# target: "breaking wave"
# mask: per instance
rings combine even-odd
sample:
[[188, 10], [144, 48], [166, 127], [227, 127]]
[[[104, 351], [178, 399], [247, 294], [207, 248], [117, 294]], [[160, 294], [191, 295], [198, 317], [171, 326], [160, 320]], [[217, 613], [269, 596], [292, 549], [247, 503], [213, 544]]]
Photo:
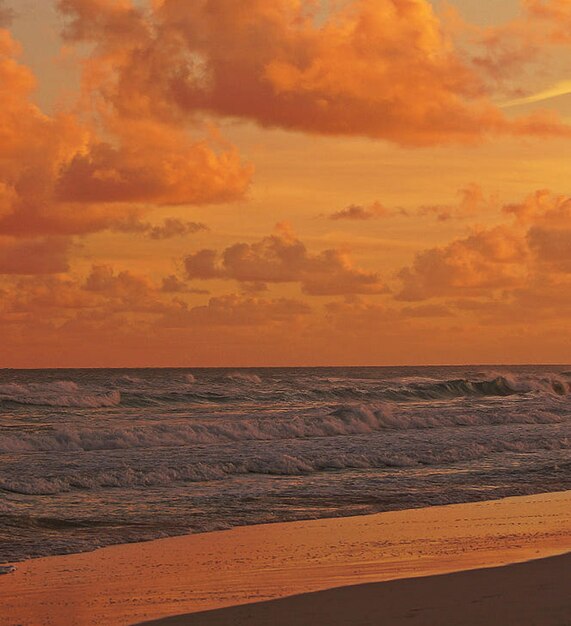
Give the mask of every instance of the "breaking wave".
[[88, 408], [121, 406], [130, 407], [179, 405], [188, 402], [203, 404], [227, 404], [243, 400], [255, 402], [307, 402], [317, 401], [334, 403], [348, 401], [367, 403], [382, 401], [403, 402], [423, 402], [453, 400], [458, 398], [501, 397], [534, 394], [545, 394], [551, 396], [566, 396], [571, 394], [571, 377], [567, 374], [529, 375], [517, 374], [492, 374], [447, 380], [413, 377], [392, 381], [358, 381], [324, 378], [295, 387], [268, 381], [262, 386], [260, 377], [252, 372], [234, 371], [216, 379], [196, 379], [192, 373], [179, 374], [177, 378], [159, 381], [131, 375], [124, 375], [108, 380], [106, 386], [84, 387], [67, 380], [37, 383], [0, 383], [0, 403], [42, 406]]
[[80, 387], [73, 381], [57, 381], [45, 383], [10, 383], [0, 384], [0, 403], [10, 403], [22, 405], [48, 406], [55, 407], [79, 407], [90, 408], [118, 406], [121, 402], [121, 395], [119, 391], [98, 392], [92, 391]]
[[404, 430], [409, 430], [457, 427], [492, 426], [508, 424], [554, 424], [567, 421], [568, 417], [560, 412], [541, 409], [531, 409], [524, 412], [517, 410], [488, 411], [482, 412], [473, 411], [446, 413], [432, 410], [412, 414], [392, 411], [386, 412], [379, 411], [375, 406], [359, 405], [355, 406], [342, 406], [334, 410], [331, 414], [346, 419], [362, 419], [369, 423], [376, 423], [379, 429]]
[[235, 382], [246, 382], [250, 383], [259, 384], [262, 382], [259, 376], [255, 374], [247, 372], [243, 372], [237, 371], [226, 375], [224, 379]]
[[92, 469], [86, 472], [69, 473], [55, 477], [0, 477], [0, 491], [31, 495], [51, 495], [76, 490], [89, 490], [103, 488], [137, 488], [171, 486], [175, 483], [221, 481], [232, 477], [254, 474], [274, 476], [303, 476], [325, 471], [386, 469], [404, 469], [436, 467], [453, 463], [472, 461], [497, 453], [516, 453], [523, 454], [540, 450], [567, 450], [571, 448], [571, 440], [563, 439], [537, 438], [533, 436], [510, 440], [481, 438], [458, 446], [453, 443], [404, 449], [390, 447], [378, 449], [373, 448], [339, 451], [336, 447], [274, 450], [253, 450], [247, 455], [240, 455], [236, 458], [194, 462], [185, 457], [184, 461], [144, 468], [131, 467], [127, 465], [106, 470]]
[[506, 396], [533, 393], [546, 393], [552, 395], [564, 396], [571, 393], [571, 380], [564, 374], [543, 376], [502, 374], [494, 376], [469, 379], [459, 379], [414, 383], [391, 389], [386, 392], [386, 397], [396, 400], [441, 400], [464, 397]]
[[192, 374], [185, 375], [180, 381], [171, 383], [167, 388], [140, 387], [135, 394], [134, 386], [119, 389], [123, 392], [122, 404], [129, 406], [138, 406], [146, 403], [150, 404], [177, 403], [188, 401], [203, 403], [228, 403], [240, 400], [249, 400], [257, 402], [295, 402], [316, 401], [331, 402], [346, 401], [373, 402], [386, 400], [395, 402], [452, 400], [457, 398], [498, 397], [543, 393], [552, 396], [565, 396], [571, 394], [571, 378], [565, 375], [533, 376], [507, 374], [445, 380], [411, 378], [403, 379], [397, 384], [373, 380], [362, 382], [347, 379], [343, 382], [332, 378], [321, 379], [314, 384], [310, 381], [295, 388], [269, 381], [261, 387], [262, 380], [254, 372], [231, 372], [216, 381], [196, 380]]
[[252, 418], [193, 420], [171, 423], [155, 422], [134, 426], [96, 427], [61, 426], [36, 432], [0, 435], [0, 452], [66, 451], [123, 450], [136, 448], [179, 447], [193, 445], [211, 445], [245, 441], [261, 441], [333, 437], [364, 434], [381, 431], [432, 429], [458, 427], [494, 426], [509, 424], [557, 424], [569, 420], [569, 412], [536, 408], [524, 412], [517, 410], [470, 412], [465, 413], [432, 411], [422, 414], [397, 411], [388, 403], [379, 403], [372, 405], [350, 405], [338, 407], [325, 414], [309, 416], [274, 416], [263, 418]]
[[385, 404], [374, 409], [336, 414], [336, 412], [320, 417], [258, 418], [249, 418], [230, 420], [212, 420], [200, 422], [167, 424], [156, 423], [144, 426], [100, 428], [59, 427], [49, 431], [14, 435], [0, 435], [0, 451], [6, 452], [25, 451], [84, 451], [163, 447], [176, 447], [194, 444], [213, 444], [253, 440], [279, 440], [297, 438], [328, 437], [371, 432], [382, 428], [384, 423], [390, 423], [391, 408]]

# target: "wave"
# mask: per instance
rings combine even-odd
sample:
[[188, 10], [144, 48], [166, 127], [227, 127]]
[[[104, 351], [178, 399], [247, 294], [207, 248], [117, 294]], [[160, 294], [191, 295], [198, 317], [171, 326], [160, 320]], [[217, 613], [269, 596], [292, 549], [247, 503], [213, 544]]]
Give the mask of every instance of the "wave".
[[28, 432], [0, 435], [0, 452], [67, 451], [119, 450], [141, 448], [178, 447], [193, 445], [211, 445], [245, 441], [285, 440], [359, 435], [381, 431], [412, 430], [460, 427], [495, 426], [509, 424], [557, 424], [569, 420], [568, 411], [563, 411], [540, 409], [469, 412], [465, 413], [432, 411], [412, 414], [397, 410], [391, 405], [384, 402], [371, 405], [348, 405], [338, 407], [324, 414], [300, 416], [293, 415], [258, 418], [247, 417], [230, 419], [219, 418], [171, 423], [153, 423], [133, 426], [93, 427], [62, 426], [34, 433]]
[[367, 379], [335, 378], [280, 380], [267, 379], [263, 383], [258, 375], [251, 372], [234, 371], [217, 378], [196, 380], [192, 373], [179, 374], [172, 378], [155, 379], [126, 375], [99, 382], [98, 386], [81, 386], [70, 380], [52, 382], [12, 383], [0, 384], [0, 403], [41, 406], [90, 408], [122, 406], [131, 407], [182, 405], [186, 403], [211, 404], [230, 404], [245, 401], [267, 405], [273, 403], [297, 403], [318, 402], [322, 403], [353, 402], [367, 403], [383, 401], [401, 402], [424, 402], [454, 400], [464, 398], [478, 398], [544, 394], [552, 397], [571, 395], [571, 377], [561, 374], [532, 375], [501, 373], [487, 373], [468, 378], [441, 380], [424, 377], [406, 377], [390, 381]]
[[507, 396], [534, 393], [545, 393], [551, 395], [563, 396], [571, 394], [571, 381], [564, 375], [557, 375], [553, 374], [543, 376], [529, 375], [502, 374], [489, 377], [483, 375], [479, 378], [469, 379], [464, 378], [440, 381], [413, 383], [386, 391], [384, 395], [388, 398], [396, 400], [442, 400], [465, 397]]
[[119, 377], [118, 376], [117, 381], [120, 383], [126, 384], [131, 385], [129, 384], [138, 385], [142, 384], [145, 382], [142, 378], [134, 376], [128, 375], [123, 375]]
[[376, 419], [380, 429], [401, 430], [411, 430], [458, 427], [493, 426], [509, 424], [555, 424], [564, 422], [568, 420], [568, 414], [541, 409], [529, 409], [525, 411], [513, 410], [484, 411], [478, 412], [476, 410], [463, 412], [446, 413], [434, 411], [415, 412], [414, 414], [393, 411], [380, 413], [374, 405], [348, 405], [339, 407], [331, 411], [333, 415], [344, 418], [363, 419], [370, 423]]
[[332, 413], [321, 417], [290, 416], [286, 419], [272, 418], [246, 418], [230, 420], [213, 420], [200, 422], [169, 424], [157, 424], [129, 427], [95, 428], [59, 427], [46, 432], [34, 433], [23, 433], [19, 435], [0, 435], [0, 452], [30, 451], [83, 451], [182, 446], [194, 444], [212, 444], [254, 440], [279, 440], [297, 438], [327, 437], [371, 432], [382, 428], [391, 411], [389, 405], [377, 406], [374, 410], [343, 414]]
[[246, 382], [250, 383], [259, 384], [262, 382], [259, 376], [255, 374], [247, 372], [243, 372], [237, 371], [226, 375], [224, 378], [227, 380], [235, 382]]
[[[369, 380], [355, 381], [349, 378], [323, 378], [317, 381], [310, 379], [286, 383], [269, 380], [260, 388], [262, 381], [258, 375], [247, 372], [234, 372], [224, 376], [223, 380], [192, 382], [192, 379], [170, 383], [168, 388], [144, 388], [135, 393], [133, 389], [123, 389], [123, 404], [127, 406], [139, 406], [143, 404], [162, 404], [187, 402], [210, 403], [230, 403], [244, 400], [261, 403], [321, 402], [358, 401], [363, 403], [381, 401], [405, 402], [414, 401], [441, 401], [468, 398], [500, 397], [542, 393], [551, 396], [565, 396], [571, 393], [571, 380], [563, 375], [554, 374], [542, 376], [507, 374], [445, 380], [416, 377], [401, 379], [399, 385], [391, 385], [389, 381]], [[225, 385], [224, 382], [245, 383], [240, 385]]]
[[93, 408], [118, 406], [121, 402], [121, 395], [119, 391], [96, 392], [80, 387], [73, 381], [57, 381], [46, 383], [10, 383], [0, 384], [0, 403], [57, 407], [74, 407]]
[[175, 483], [222, 481], [234, 477], [255, 474], [271, 476], [300, 476], [329, 471], [352, 470], [405, 469], [436, 467], [461, 462], [473, 461], [498, 453], [536, 453], [540, 450], [555, 451], [565, 451], [571, 449], [571, 442], [568, 438], [556, 439], [531, 435], [511, 440], [479, 438], [473, 441], [451, 442], [406, 449], [388, 447], [379, 449], [375, 446], [340, 451], [336, 447], [295, 449], [253, 449], [250, 454], [199, 462], [189, 461], [186, 457], [175, 464], [154, 465], [146, 468], [130, 467], [126, 461], [121, 467], [103, 470], [92, 468], [86, 471], [44, 478], [35, 476], [17, 477], [0, 476], [0, 491], [29, 495], [53, 495], [74, 490], [92, 490], [104, 488], [138, 488], [171, 486]]

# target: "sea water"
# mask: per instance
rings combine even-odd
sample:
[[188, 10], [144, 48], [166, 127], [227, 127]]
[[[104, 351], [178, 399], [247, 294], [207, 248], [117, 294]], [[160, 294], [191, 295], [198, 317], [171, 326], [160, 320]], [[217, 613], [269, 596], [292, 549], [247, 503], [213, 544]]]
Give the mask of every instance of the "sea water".
[[269, 522], [352, 515], [571, 489], [571, 372], [566, 367], [477, 367], [194, 369], [0, 370], [0, 565], [32, 557], [83, 551], [106, 545]]

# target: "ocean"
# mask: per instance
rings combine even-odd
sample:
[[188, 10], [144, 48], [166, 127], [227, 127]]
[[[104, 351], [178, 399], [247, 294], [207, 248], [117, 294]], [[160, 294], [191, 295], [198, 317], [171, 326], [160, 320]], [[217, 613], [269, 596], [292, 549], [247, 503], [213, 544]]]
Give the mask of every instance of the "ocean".
[[84, 551], [107, 545], [263, 523], [361, 514], [571, 489], [571, 371], [561, 366], [479, 367], [373, 367], [337, 368], [0, 370], [0, 564], [7, 565], [27, 558]]

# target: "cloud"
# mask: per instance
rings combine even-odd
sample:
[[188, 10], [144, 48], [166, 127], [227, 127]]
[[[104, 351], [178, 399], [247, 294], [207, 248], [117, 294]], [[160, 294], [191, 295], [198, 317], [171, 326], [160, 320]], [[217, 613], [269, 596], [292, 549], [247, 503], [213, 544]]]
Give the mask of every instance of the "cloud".
[[[212, 329], [235, 326], [257, 328], [261, 332], [275, 325], [296, 323], [311, 314], [311, 308], [307, 303], [290, 298], [279, 297], [274, 299], [232, 294], [213, 296], [203, 305], [190, 304], [185, 298], [188, 294], [199, 295], [209, 294], [203, 290], [191, 289], [174, 275], [166, 276], [158, 286], [147, 276], [135, 274], [128, 270], [119, 270], [107, 265], [94, 265], [85, 278], [79, 279], [51, 276], [14, 276], [4, 282], [0, 291], [0, 319], [2, 323], [15, 325], [25, 332], [38, 331], [85, 340], [85, 333], [91, 332], [99, 336], [103, 333], [117, 341], [127, 341], [129, 337], [141, 339], [144, 335], [160, 333], [170, 329]], [[5, 261], [0, 254], [0, 264]]]
[[4, 0], [0, 0], [0, 28], [4, 28], [9, 27], [14, 17], [14, 11], [10, 8], [5, 6]]
[[532, 19], [543, 20], [549, 29], [549, 34], [552, 42], [559, 44], [567, 44], [571, 43], [571, 34], [569, 30], [571, 26], [571, 6], [568, 0], [523, 0], [524, 5]]
[[370, 332], [381, 324], [397, 325], [407, 321], [418, 319], [434, 319], [451, 317], [455, 314], [449, 305], [437, 304], [427, 304], [403, 307], [399, 308], [365, 300], [360, 298], [355, 299], [328, 303], [325, 307], [328, 319], [341, 327], [351, 327], [357, 332]]
[[79, 288], [98, 296], [102, 310], [109, 316], [119, 313], [153, 314], [158, 315], [168, 310], [169, 304], [160, 298], [161, 290], [148, 277], [131, 273], [128, 269], [117, 272], [110, 265], [95, 265]]
[[466, 298], [449, 302], [448, 305], [462, 313], [467, 313], [475, 318], [481, 326], [491, 326], [498, 325], [508, 327], [512, 329], [522, 325], [528, 329], [534, 328], [541, 333], [541, 324], [547, 322], [549, 331], [553, 333], [558, 326], [566, 327], [568, 317], [571, 313], [571, 278], [568, 272], [555, 274], [544, 273], [531, 275], [526, 283], [512, 290], [503, 291], [486, 298], [477, 299], [473, 298]]
[[567, 273], [571, 273], [571, 221], [567, 228], [553, 228], [537, 226], [531, 228], [528, 233], [528, 242], [531, 249], [534, 253], [539, 261], [547, 264], [553, 270]]
[[60, 0], [60, 8], [68, 19], [67, 40], [94, 44], [94, 52], [88, 60], [88, 82], [125, 118], [149, 117], [180, 121], [182, 117], [195, 122], [204, 115], [255, 121], [263, 126], [330, 135], [361, 135], [413, 146], [457, 142], [472, 142], [489, 134], [537, 135], [570, 133], [568, 128], [555, 116], [540, 114], [514, 119], [507, 118], [495, 104], [483, 70], [465, 58], [434, 12], [429, 0], [356, 0], [330, 5], [327, 11], [319, 13], [316, 5], [295, 0], [253, 1], [245, 5], [234, 0], [159, 0], [145, 13], [126, 0], [118, 3], [104, 0]]
[[[191, 305], [181, 297], [185, 294], [208, 294], [208, 291], [191, 289], [174, 275], [166, 276], [158, 287], [146, 276], [134, 274], [126, 269], [118, 271], [109, 265], [94, 265], [83, 281], [53, 277], [36, 277], [15, 283], [4, 300], [4, 312], [18, 313], [40, 318], [58, 325], [87, 322], [111, 324], [117, 319], [127, 329], [148, 328], [154, 325], [163, 328], [218, 326], [259, 326], [296, 320], [309, 314], [312, 310], [307, 303], [288, 298], [267, 299], [233, 294], [211, 297], [205, 305]], [[177, 294], [176, 298], [170, 299], [168, 294]]]
[[109, 295], [138, 294], [147, 294], [151, 288], [147, 279], [133, 275], [127, 271], [123, 271], [116, 275], [112, 267], [105, 265], [97, 265], [92, 267], [90, 274], [87, 277], [84, 286], [86, 290], [94, 292], [105, 293]]
[[[472, 183], [458, 191], [458, 195], [460, 199], [459, 203], [453, 206], [439, 205], [427, 205], [420, 207], [417, 211], [412, 214], [420, 216], [433, 215], [440, 221], [447, 221], [451, 219], [463, 219], [476, 216], [488, 211], [495, 206], [495, 200], [492, 198], [487, 198], [479, 185]], [[403, 211], [405, 215], [411, 215], [410, 211]]]
[[559, 81], [549, 88], [541, 90], [535, 93], [522, 97], [513, 99], [503, 103], [500, 106], [504, 108], [536, 103], [566, 95], [571, 94], [571, 81], [567, 80], [563, 81]]
[[184, 262], [187, 276], [191, 279], [197, 279], [206, 280], [224, 277], [224, 269], [218, 266], [218, 253], [214, 250], [204, 249], [197, 252], [192, 253], [185, 257]]
[[523, 280], [523, 265], [527, 252], [525, 245], [520, 236], [503, 226], [477, 231], [467, 237], [456, 240], [443, 247], [430, 249], [417, 254], [411, 267], [404, 268], [398, 275], [403, 282], [403, 288], [398, 297], [403, 300], [422, 300], [430, 297], [456, 294], [464, 292], [470, 294], [480, 294], [491, 289], [512, 286]]
[[444, 246], [421, 251], [416, 255], [412, 265], [403, 269], [398, 275], [404, 286], [397, 295], [399, 299], [412, 301], [438, 297], [460, 295], [472, 297], [493, 296], [500, 288], [506, 297], [517, 292], [533, 289], [533, 285], [551, 282], [566, 286], [571, 267], [571, 199], [567, 196], [554, 194], [546, 190], [538, 190], [517, 203], [506, 204], [503, 208], [503, 213], [515, 217], [515, 223], [476, 229], [468, 237], [459, 238]]
[[210, 298], [208, 305], [191, 307], [181, 303], [178, 309], [172, 309], [162, 319], [157, 322], [160, 327], [177, 328], [191, 326], [264, 326], [268, 324], [287, 322], [308, 315], [311, 310], [307, 304], [297, 300], [282, 298], [270, 300], [231, 295]]
[[[446, 11], [450, 29], [455, 37], [457, 48], [463, 50], [463, 56], [480, 76], [498, 107], [503, 110], [525, 105], [557, 106], [547, 101], [570, 93], [569, 81], [560, 79], [568, 70], [564, 64], [567, 53], [565, 49], [571, 42], [571, 6], [568, 0], [520, 0], [520, 12], [507, 22], [484, 26], [467, 23], [454, 8], [448, 7]], [[509, 119], [516, 119], [512, 110]]]
[[184, 221], [174, 218], [167, 218], [161, 226], [152, 226], [148, 232], [148, 236], [152, 239], [158, 240], [174, 238], [175, 237], [181, 237], [203, 231], [207, 231], [208, 227], [202, 223]]
[[4, 301], [5, 309], [12, 313], [47, 319], [55, 315], [61, 318], [80, 310], [92, 309], [97, 307], [100, 303], [96, 296], [82, 289], [77, 281], [56, 276], [46, 276], [38, 275], [19, 279], [6, 294]]
[[65, 272], [69, 269], [67, 258], [72, 243], [68, 238], [58, 237], [31, 239], [17, 239], [10, 237], [0, 236], [0, 274], [18, 274], [22, 275], [39, 274], [53, 274]]
[[506, 205], [504, 211], [515, 216], [519, 222], [528, 228], [526, 236], [527, 242], [536, 262], [545, 266], [545, 271], [554, 272], [571, 273], [571, 197], [552, 193], [548, 190], [539, 190], [524, 199], [522, 203]]
[[254, 243], [237, 243], [227, 248], [219, 255], [215, 250], [205, 249], [188, 255], [184, 260], [186, 274], [189, 279], [217, 279], [235, 280], [241, 283], [300, 283], [304, 293], [316, 295], [382, 293], [387, 290], [378, 275], [355, 267], [347, 253], [340, 250], [330, 249], [317, 253], [309, 252], [303, 242], [298, 239], [288, 226], [282, 224], [277, 227], [275, 233]]
[[207, 295], [209, 294], [209, 290], [189, 288], [188, 284], [175, 275], [170, 275], [163, 278], [162, 281], [161, 291], [165, 293], [189, 293]]
[[479, 184], [471, 183], [458, 190], [457, 195], [459, 199], [457, 203], [448, 205], [444, 204], [424, 205], [411, 209], [399, 208], [389, 209], [377, 201], [369, 205], [352, 204], [328, 216], [329, 220], [338, 221], [343, 220], [366, 221], [374, 219], [389, 217], [404, 217], [408, 218], [427, 217], [434, 217], [439, 221], [447, 221], [453, 219], [464, 219], [488, 213], [493, 209], [497, 209], [497, 200], [494, 196], [487, 197]]
[[[103, 89], [104, 77], [96, 74], [88, 64], [84, 65], [82, 95], [69, 111], [61, 107], [52, 115], [46, 115], [32, 101], [36, 80], [31, 70], [19, 62], [21, 49], [8, 30], [0, 29], [0, 234], [23, 239], [83, 235], [108, 229], [127, 230], [126, 225], [135, 226], [155, 206], [223, 203], [242, 198], [248, 189], [253, 168], [242, 162], [235, 148], [222, 139], [215, 130], [157, 119], [153, 117], [124, 118], [118, 110], [105, 104]], [[196, 223], [170, 220], [163, 227], [151, 228], [148, 236], [159, 238], [182, 235], [199, 227]], [[129, 3], [100, 3], [107, 11], [112, 4], [118, 10]], [[92, 17], [96, 16], [98, 3], [94, 1]], [[125, 45], [129, 39], [120, 38]]]
[[248, 187], [252, 169], [242, 164], [236, 150], [231, 148], [217, 154], [211, 142], [203, 141], [195, 142], [178, 127], [172, 127], [149, 120], [135, 121], [122, 121], [114, 129], [118, 145], [98, 142], [91, 144], [85, 152], [78, 153], [63, 167], [55, 188], [55, 195], [59, 201], [73, 203], [123, 203], [144, 202], [160, 205], [201, 204], [228, 202], [242, 196]]
[[520, 202], [505, 204], [503, 208], [504, 213], [512, 215], [521, 223], [525, 225], [534, 224], [545, 225], [564, 226], [568, 225], [571, 214], [571, 197], [561, 194], [556, 194], [546, 189], [540, 189], [528, 195]]
[[349, 220], [364, 221], [387, 216], [391, 212], [378, 202], [375, 202], [368, 206], [352, 204], [330, 215], [329, 219], [336, 221], [341, 220]]
[[120, 232], [144, 234], [149, 238], [155, 240], [164, 240], [178, 237], [182, 237], [204, 231], [210, 230], [204, 223], [182, 220], [177, 218], [167, 218], [160, 224], [154, 224], [147, 222], [141, 220], [136, 212], [132, 215], [128, 216], [122, 221], [118, 222], [113, 226], [113, 230]]
[[20, 48], [7, 30], [0, 29], [0, 83], [2, 91], [0, 102], [0, 233], [26, 237], [49, 234], [68, 234], [65, 230], [42, 228], [51, 218], [50, 213], [53, 207], [51, 193], [54, 181], [62, 164], [84, 146], [87, 134], [73, 116], [59, 113], [51, 117], [45, 115], [31, 102], [31, 94], [36, 84], [34, 76], [28, 68], [18, 63]]

